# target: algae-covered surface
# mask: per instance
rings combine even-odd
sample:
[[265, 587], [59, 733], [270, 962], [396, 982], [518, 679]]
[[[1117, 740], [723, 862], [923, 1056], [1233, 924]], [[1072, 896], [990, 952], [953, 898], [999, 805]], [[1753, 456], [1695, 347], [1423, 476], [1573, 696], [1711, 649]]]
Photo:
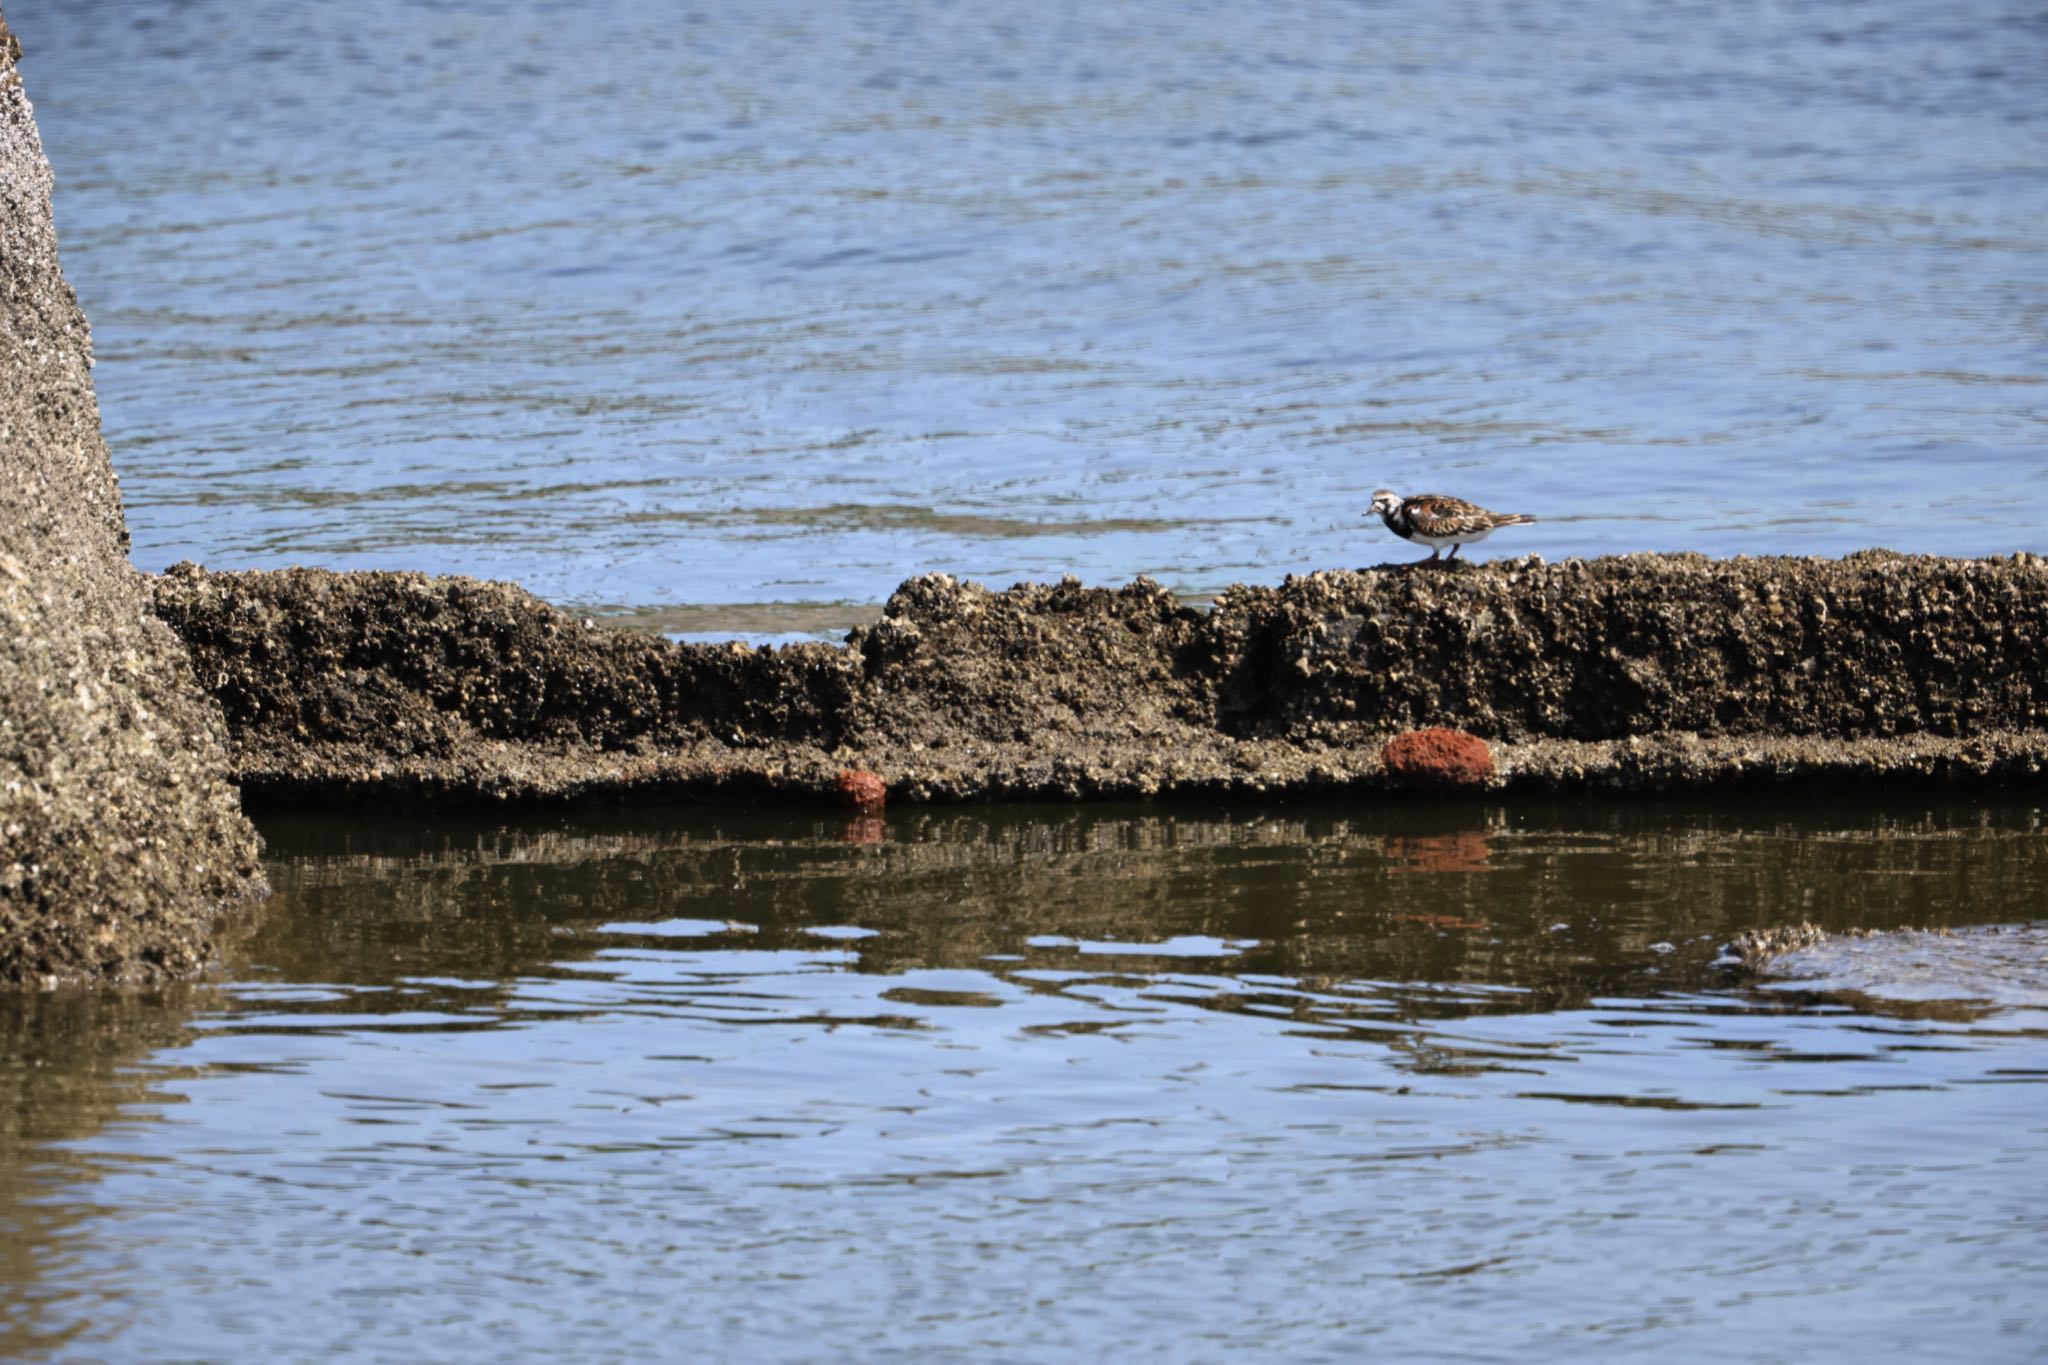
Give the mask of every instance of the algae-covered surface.
[[[271, 902], [230, 941], [212, 979], [159, 994], [9, 997], [4, 1010], [0, 1353], [36, 1359], [662, 1356], [1069, 1359], [1085, 1351], [1181, 1360], [1706, 1355], [1774, 1357], [2033, 1359], [2048, 1328], [2048, 1026], [2038, 954], [2048, 843], [2038, 802], [1836, 799], [1821, 803], [1207, 804], [896, 809], [885, 817], [673, 809], [522, 821], [269, 819]], [[1806, 919], [1858, 953], [1856, 969], [1747, 978], [1715, 964], [1739, 930]], [[1943, 968], [1968, 1008], [1927, 1007], [1928, 951], [1974, 944]]]

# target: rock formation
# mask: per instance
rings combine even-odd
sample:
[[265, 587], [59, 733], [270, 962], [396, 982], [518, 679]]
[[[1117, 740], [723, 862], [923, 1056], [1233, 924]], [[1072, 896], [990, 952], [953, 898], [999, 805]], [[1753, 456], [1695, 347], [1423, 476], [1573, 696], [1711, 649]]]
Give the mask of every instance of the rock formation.
[[1487, 742], [1436, 741], [1461, 767], [1460, 790], [1680, 789], [1806, 781], [2040, 782], [2048, 773], [2048, 563], [2031, 556], [1963, 561], [1867, 552], [1844, 559], [1710, 559], [1689, 555], [1322, 573], [1227, 593], [1206, 613], [1144, 580], [1114, 591], [1067, 582], [994, 591], [939, 575], [910, 580], [846, 646], [679, 645], [578, 620], [508, 585], [400, 574], [173, 570], [155, 584], [157, 607], [185, 640], [228, 717], [237, 773], [252, 798], [288, 804], [404, 800], [433, 805], [576, 799], [835, 799], [845, 770], [875, 773], [894, 800], [1139, 797], [1176, 793], [1371, 791], [1412, 785], [1389, 740], [1441, 725]]
[[87, 324], [60, 270], [51, 210], [52, 180], [18, 70], [20, 46], [0, 15], [0, 985], [112, 979], [158, 979], [191, 973], [209, 955], [208, 921], [224, 902], [260, 887], [255, 840], [229, 783], [218, 708], [195, 686], [182, 645], [150, 612], [146, 581], [126, 561], [127, 538], [119, 491], [99, 425]]
[[147, 581], [129, 567], [121, 499], [98, 423], [87, 325], [58, 266], [47, 166], [17, 70], [19, 48], [0, 17], [0, 814], [0, 984], [189, 974], [206, 960], [211, 914], [261, 883], [238, 796], [272, 804], [486, 805], [592, 799], [851, 802], [876, 827], [884, 802], [1407, 790], [1683, 789], [1812, 781], [2041, 782], [2048, 777], [2048, 564], [2033, 556], [1963, 561], [1868, 553], [1841, 560], [1646, 556], [1546, 564], [1537, 558], [1313, 574], [1272, 587], [1234, 587], [1204, 612], [1145, 580], [1114, 590], [1065, 582], [992, 591], [939, 574], [909, 580], [844, 647], [687, 646], [594, 625], [509, 585], [398, 573], [210, 573], [188, 565]]

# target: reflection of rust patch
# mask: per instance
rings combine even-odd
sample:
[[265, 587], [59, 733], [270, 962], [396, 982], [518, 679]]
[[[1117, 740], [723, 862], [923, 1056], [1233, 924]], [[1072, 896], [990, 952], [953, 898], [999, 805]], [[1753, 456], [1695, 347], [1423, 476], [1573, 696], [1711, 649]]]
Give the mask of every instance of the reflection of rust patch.
[[886, 802], [886, 786], [878, 775], [870, 771], [848, 769], [841, 772], [837, 780], [837, 789], [843, 801], [864, 814], [879, 814]]
[[1464, 930], [1485, 930], [1491, 926], [1486, 922], [1470, 920], [1451, 915], [1419, 913], [1400, 913], [1392, 916], [1393, 919], [1423, 923], [1442, 928], [1452, 928]]
[[1483, 790], [1496, 772], [1491, 752], [1483, 740], [1464, 732], [1443, 728], [1433, 728], [1400, 734], [1386, 745], [1381, 756], [1388, 773], [1406, 786], [1434, 792], [1462, 792]]
[[1392, 836], [1385, 839], [1382, 849], [1392, 865], [1389, 870], [1396, 872], [1472, 872], [1485, 870], [1490, 851], [1488, 834], [1481, 829], [1445, 835], [1417, 836]]
[[879, 844], [884, 838], [884, 821], [876, 814], [847, 819], [838, 837], [842, 843], [857, 845]]

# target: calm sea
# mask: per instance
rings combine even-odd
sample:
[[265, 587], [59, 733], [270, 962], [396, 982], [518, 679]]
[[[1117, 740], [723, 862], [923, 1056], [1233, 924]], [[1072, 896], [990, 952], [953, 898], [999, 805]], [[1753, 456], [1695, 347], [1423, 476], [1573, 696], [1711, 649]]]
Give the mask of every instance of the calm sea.
[[1559, 556], [1648, 549], [1831, 554], [1871, 545], [1965, 554], [2048, 551], [2048, 21], [2038, 3], [1344, 3], [547, 3], [13, 2], [30, 91], [57, 176], [64, 261], [96, 328], [100, 400], [127, 492], [140, 565], [403, 567], [517, 579], [557, 602], [627, 609], [676, 630], [826, 631], [916, 572], [1117, 582], [1145, 572], [1186, 593], [1414, 554], [1359, 519], [1375, 486], [1449, 491], [1544, 519], [1483, 549]]

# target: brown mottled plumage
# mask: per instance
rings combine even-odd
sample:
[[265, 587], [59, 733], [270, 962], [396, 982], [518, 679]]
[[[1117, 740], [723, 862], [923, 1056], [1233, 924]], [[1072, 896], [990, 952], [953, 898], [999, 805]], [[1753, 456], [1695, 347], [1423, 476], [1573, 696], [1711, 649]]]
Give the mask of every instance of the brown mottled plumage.
[[1477, 542], [1501, 527], [1532, 523], [1537, 519], [1525, 514], [1498, 514], [1459, 498], [1429, 492], [1404, 498], [1390, 490], [1382, 489], [1374, 493], [1369, 514], [1378, 514], [1390, 531], [1406, 540], [1432, 546], [1432, 560], [1439, 558], [1443, 545], [1451, 545], [1451, 559], [1463, 544]]

